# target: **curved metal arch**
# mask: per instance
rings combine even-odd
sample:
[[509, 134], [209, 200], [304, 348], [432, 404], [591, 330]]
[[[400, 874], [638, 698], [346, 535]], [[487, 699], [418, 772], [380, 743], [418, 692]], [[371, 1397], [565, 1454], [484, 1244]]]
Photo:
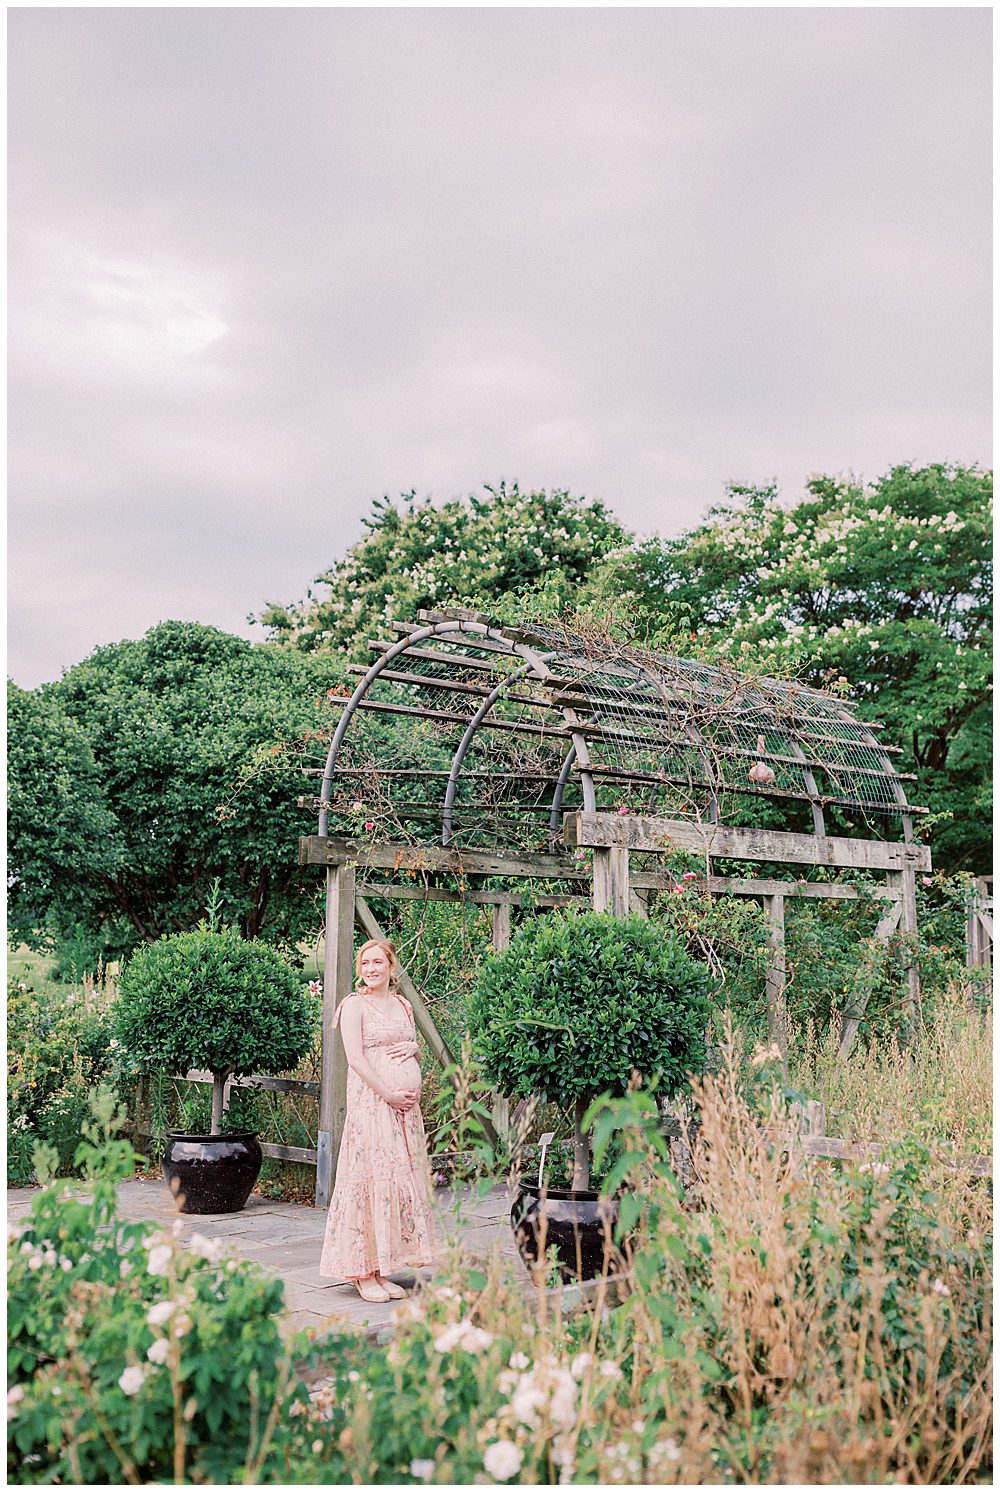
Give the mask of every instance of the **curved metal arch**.
[[[452, 817], [457, 787], [463, 761], [477, 729], [505, 689], [530, 672], [539, 672], [534, 663], [528, 662], [502, 679], [484, 700], [470, 719], [453, 759], [449, 774], [442, 816], [442, 845], [447, 847], [452, 837]], [[542, 666], [541, 677], [545, 677], [544, 665], [553, 654], [539, 655]]]
[[483, 623], [458, 619], [453, 619], [429, 625], [407, 634], [379, 657], [362, 678], [346, 705], [331, 742], [326, 761], [320, 795], [321, 806], [318, 823], [318, 836], [327, 837], [329, 830], [329, 799], [338, 757], [349, 723], [363, 698], [385, 668], [410, 647], [431, 637], [445, 637], [449, 634], [469, 634], [505, 644], [513, 655], [523, 657], [543, 676], [545, 672], [543, 656], [525, 644], [515, 642], [500, 631]]
[[[570, 746], [563, 763], [554, 790], [549, 823], [550, 839], [558, 838], [559, 828], [559, 821], [563, 797], [573, 764], [576, 759], [576, 745], [574, 740]], [[587, 778], [592, 788], [592, 776], [588, 773]]]

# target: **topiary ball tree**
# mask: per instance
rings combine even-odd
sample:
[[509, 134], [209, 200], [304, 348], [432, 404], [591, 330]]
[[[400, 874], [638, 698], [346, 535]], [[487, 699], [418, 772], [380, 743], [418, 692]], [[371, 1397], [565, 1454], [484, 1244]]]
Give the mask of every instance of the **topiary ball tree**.
[[193, 1067], [206, 1068], [213, 1073], [212, 1134], [220, 1134], [225, 1083], [231, 1076], [284, 1072], [294, 1067], [309, 1048], [311, 1040], [310, 1008], [298, 978], [273, 949], [258, 940], [246, 940], [232, 928], [216, 931], [200, 928], [163, 938], [136, 951], [122, 970], [114, 1013], [115, 1035], [144, 1071], [159, 1068], [182, 1073]]
[[574, 1189], [587, 1190], [590, 1171], [590, 1144], [581, 1122], [589, 1104], [598, 1093], [624, 1094], [635, 1069], [646, 1078], [658, 1077], [658, 1091], [669, 1098], [683, 1087], [689, 1075], [704, 1069], [711, 978], [705, 966], [690, 956], [683, 945], [641, 917], [570, 911], [541, 915], [521, 928], [506, 950], [488, 960], [480, 972], [469, 1010], [476, 1050], [487, 1078], [505, 1095], [526, 1097], [536, 1092], [575, 1111]]

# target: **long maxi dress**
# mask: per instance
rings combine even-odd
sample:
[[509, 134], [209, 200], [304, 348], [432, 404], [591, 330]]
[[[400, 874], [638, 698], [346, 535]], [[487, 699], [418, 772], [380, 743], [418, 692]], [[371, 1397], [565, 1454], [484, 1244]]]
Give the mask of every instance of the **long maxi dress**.
[[[350, 1067], [348, 1071], [346, 1116], [320, 1264], [320, 1275], [347, 1280], [433, 1263], [433, 1233], [430, 1197], [430, 1170], [419, 1103], [402, 1113], [394, 1109]], [[420, 1087], [421, 1075], [417, 1061], [418, 1049], [411, 1005], [396, 993], [397, 1008], [385, 1013], [358, 993], [348, 996], [334, 1015], [335, 1026], [348, 999], [362, 1000], [362, 1052], [382, 1079], [393, 1087]]]

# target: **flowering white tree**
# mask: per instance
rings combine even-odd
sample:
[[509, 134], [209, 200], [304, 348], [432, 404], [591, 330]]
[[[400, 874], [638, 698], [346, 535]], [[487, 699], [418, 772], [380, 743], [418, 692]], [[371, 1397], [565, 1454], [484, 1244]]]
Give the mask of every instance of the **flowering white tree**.
[[313, 581], [303, 603], [265, 608], [260, 618], [275, 640], [291, 642], [307, 650], [334, 648], [361, 658], [367, 655], [366, 642], [394, 619], [411, 620], [419, 608], [499, 599], [543, 581], [556, 579], [567, 600], [598, 562], [628, 541], [625, 531], [601, 501], [586, 502], [563, 491], [521, 492], [517, 484], [500, 483], [481, 494], [436, 505], [412, 492], [395, 502], [385, 498], [376, 501], [363, 538]]

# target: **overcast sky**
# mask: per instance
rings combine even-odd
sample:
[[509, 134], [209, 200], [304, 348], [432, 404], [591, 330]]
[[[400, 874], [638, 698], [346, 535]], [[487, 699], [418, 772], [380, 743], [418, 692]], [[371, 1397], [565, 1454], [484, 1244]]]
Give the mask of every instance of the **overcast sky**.
[[202, 620], [253, 637], [246, 613], [302, 596], [311, 578], [355, 541], [374, 497], [411, 488], [445, 499], [503, 478], [602, 498], [636, 531], [672, 534], [694, 523], [730, 480], [777, 480], [790, 501], [813, 470], [878, 474], [900, 461], [990, 462], [990, 14], [986, 9], [656, 10], [11, 9], [10, 13], [10, 673], [25, 687], [56, 676], [99, 644], [139, 635], [165, 617]]

